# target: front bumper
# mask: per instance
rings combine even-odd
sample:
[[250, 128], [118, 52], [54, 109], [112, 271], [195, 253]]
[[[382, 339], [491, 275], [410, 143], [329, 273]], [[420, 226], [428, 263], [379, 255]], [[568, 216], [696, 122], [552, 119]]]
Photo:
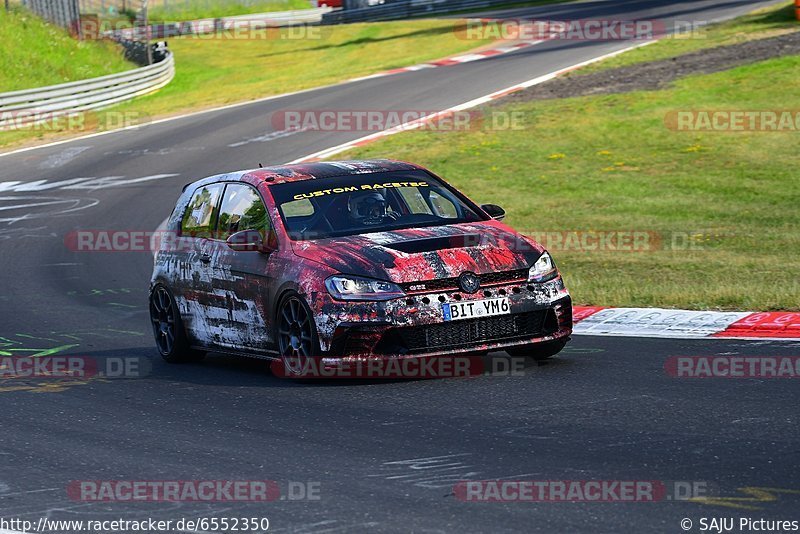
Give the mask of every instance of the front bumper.
[[[546, 283], [530, 284], [524, 280], [483, 288], [473, 294], [456, 291], [420, 293], [384, 302], [338, 302], [326, 295], [315, 300], [315, 318], [322, 351], [325, 358], [355, 359], [378, 356], [391, 357], [423, 357], [486, 352], [516, 346], [551, 341], [569, 336], [572, 330], [572, 314], [571, 299], [562, 281], [560, 277]], [[510, 314], [452, 321], [444, 321], [442, 303], [462, 303], [496, 297], [507, 297], [511, 308]]]

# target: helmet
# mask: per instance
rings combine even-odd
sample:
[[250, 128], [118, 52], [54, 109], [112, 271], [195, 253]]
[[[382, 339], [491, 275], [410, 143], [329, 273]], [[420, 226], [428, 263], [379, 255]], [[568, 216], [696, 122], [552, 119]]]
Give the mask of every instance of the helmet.
[[357, 222], [364, 224], [378, 224], [383, 221], [387, 214], [387, 201], [379, 192], [373, 191], [364, 193], [352, 194], [348, 200], [348, 211], [350, 218]]

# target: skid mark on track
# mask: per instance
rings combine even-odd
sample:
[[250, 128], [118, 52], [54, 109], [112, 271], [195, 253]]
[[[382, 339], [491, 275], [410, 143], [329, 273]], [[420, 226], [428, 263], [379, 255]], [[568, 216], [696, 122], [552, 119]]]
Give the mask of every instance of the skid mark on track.
[[763, 508], [763, 504], [779, 501], [780, 495], [800, 495], [800, 490], [785, 489], [781, 488], [757, 487], [743, 487], [736, 490], [745, 496], [733, 497], [696, 497], [688, 501], [702, 504], [749, 510], [759, 510]]
[[[480, 480], [482, 473], [471, 465], [464, 462], [473, 453], [460, 453], [447, 455], [389, 461], [383, 462], [379, 473], [368, 474], [367, 478], [380, 478], [384, 480], [398, 482], [428, 489], [452, 488], [454, 484], [464, 480]], [[517, 473], [498, 477], [493, 475], [489, 478], [515, 479], [533, 475], [536, 473]]]
[[262, 135], [242, 140], [228, 145], [228, 147], [235, 148], [253, 143], [260, 143], [267, 142], [301, 133], [307, 130], [306, 128], [291, 128], [272, 132]]
[[344, 522], [337, 520], [324, 520], [317, 522], [283, 528], [270, 529], [270, 532], [281, 532], [297, 534], [302, 534], [345, 533], [363, 531], [363, 529], [380, 527], [380, 523], [376, 522]]
[[146, 148], [142, 149], [130, 149], [115, 151], [109, 151], [104, 153], [104, 155], [114, 155], [137, 156], [158, 156], [169, 155], [181, 152], [200, 152], [206, 150], [206, 147], [197, 146], [193, 147], [175, 147], [155, 149]]
[[54, 232], [46, 232], [48, 228], [47, 226], [39, 226], [32, 228], [13, 228], [0, 230], [0, 241], [3, 241], [12, 239], [35, 238], [53, 238], [59, 236]]
[[52, 331], [39, 334], [17, 333], [0, 336], [0, 356], [16, 356], [39, 357], [50, 356], [62, 353], [76, 347], [80, 346], [80, 342], [92, 337], [109, 338], [117, 338], [122, 335], [144, 336], [141, 332], [112, 329], [99, 329], [92, 331], [84, 331], [62, 332]]
[[75, 147], [67, 148], [49, 156], [40, 163], [39, 163], [38, 168], [43, 169], [49, 169], [58, 168], [65, 165], [79, 156], [83, 152], [93, 147], [90, 146], [79, 146]]

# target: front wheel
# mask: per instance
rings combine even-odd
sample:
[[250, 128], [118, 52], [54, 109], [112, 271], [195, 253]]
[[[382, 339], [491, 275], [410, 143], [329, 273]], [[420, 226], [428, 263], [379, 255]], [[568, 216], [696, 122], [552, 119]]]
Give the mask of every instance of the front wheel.
[[206, 353], [192, 349], [189, 345], [178, 308], [169, 289], [162, 285], [156, 285], [150, 295], [150, 316], [157, 348], [163, 359], [170, 363], [181, 363], [201, 360]]
[[319, 353], [319, 343], [312, 311], [299, 294], [292, 292], [282, 298], [278, 307], [277, 322], [277, 337], [283, 371], [286, 377], [298, 377], [309, 370], [309, 365], [312, 361], [314, 356]]
[[559, 339], [553, 341], [523, 345], [515, 347], [511, 347], [505, 350], [512, 356], [523, 356], [531, 358], [537, 361], [543, 361], [559, 353], [567, 343], [568, 339]]

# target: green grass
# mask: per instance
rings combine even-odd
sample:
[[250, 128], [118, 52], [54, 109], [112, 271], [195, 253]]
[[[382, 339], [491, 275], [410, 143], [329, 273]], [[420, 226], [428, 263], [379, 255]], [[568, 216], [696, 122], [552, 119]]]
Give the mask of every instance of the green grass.
[[[499, 112], [519, 112], [525, 119], [525, 130], [490, 130], [486, 128], [459, 132], [408, 131], [336, 157], [390, 157], [414, 161], [432, 168], [480, 203], [498, 203], [509, 211], [507, 222], [524, 232], [563, 230], [644, 230], [664, 235], [666, 244], [653, 251], [631, 252], [553, 250], [576, 303], [623, 306], [659, 306], [698, 309], [800, 310], [800, 262], [796, 261], [800, 243], [800, 181], [798, 177], [800, 132], [766, 133], [708, 133], [672, 131], [665, 126], [665, 115], [676, 110], [800, 110], [800, 56], [789, 56], [714, 74], [683, 79], [669, 90], [522, 103], [483, 109]], [[695, 235], [691, 248], [669, 246], [671, 235]]]
[[652, 44], [586, 67], [571, 75], [578, 76], [598, 71], [646, 62], [666, 59], [708, 48], [735, 44], [757, 39], [766, 38], [800, 30], [800, 22], [796, 18], [793, 2], [757, 10], [745, 16], [725, 22], [697, 28], [693, 31], [663, 39]]
[[[405, 21], [311, 27], [306, 39], [285, 38], [298, 35], [285, 28], [262, 33], [267, 39], [232, 39], [230, 33], [206, 36], [169, 39], [169, 45], [176, 60], [176, 75], [173, 81], [158, 92], [115, 107], [110, 110], [138, 113], [151, 118], [180, 113], [325, 85], [393, 68], [411, 65], [470, 50], [487, 42], [461, 39], [457, 25], [464, 24], [457, 20], [415, 20]], [[68, 132], [57, 129], [53, 131], [22, 131], [0, 132], [0, 146], [49, 139]], [[24, 53], [21, 49], [16, 56]]]
[[309, 0], [171, 0], [167, 2], [162, 2], [149, 10], [148, 17], [153, 22], [170, 22], [225, 17], [266, 12], [307, 9], [312, 7]]
[[137, 66], [123, 59], [121, 49], [112, 43], [93, 41], [78, 41], [73, 39], [64, 30], [48, 24], [21, 8], [13, 8], [9, 13], [0, 7], [0, 92], [12, 91], [62, 83], [120, 72]]

